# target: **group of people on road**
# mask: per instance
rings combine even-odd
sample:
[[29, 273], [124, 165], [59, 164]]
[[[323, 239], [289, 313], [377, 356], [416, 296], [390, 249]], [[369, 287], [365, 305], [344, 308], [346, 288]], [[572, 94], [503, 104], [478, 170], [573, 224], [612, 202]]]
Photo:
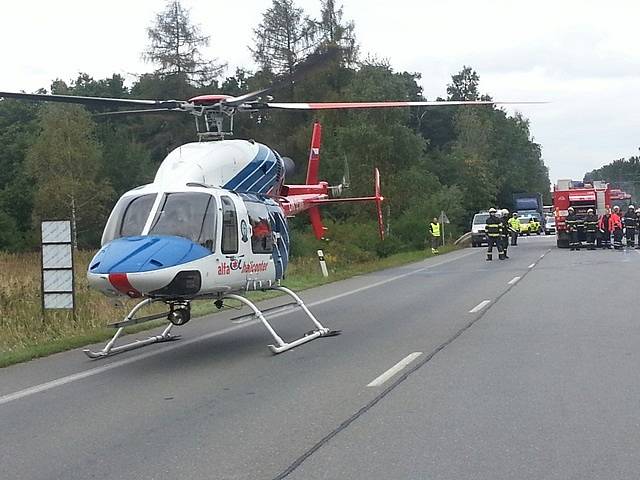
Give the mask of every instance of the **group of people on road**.
[[577, 216], [574, 208], [569, 206], [566, 221], [567, 231], [569, 235], [569, 246], [572, 251], [579, 251], [582, 245], [581, 238], [585, 237], [587, 250], [594, 250], [598, 248], [619, 250], [623, 248], [623, 239], [625, 239], [627, 247], [634, 248], [636, 244], [636, 233], [640, 224], [640, 210], [636, 211], [633, 205], [629, 205], [626, 212], [622, 214], [619, 207], [615, 206], [599, 217], [595, 213], [592, 208], [587, 210], [587, 215], [581, 218]]
[[511, 238], [511, 245], [517, 245], [517, 239], [520, 229], [520, 223], [516, 213], [509, 219], [509, 211], [504, 208], [501, 212], [501, 217], [497, 217], [497, 210], [494, 208], [489, 208], [489, 218], [487, 218], [485, 230], [487, 237], [487, 261], [493, 261], [493, 249], [495, 245], [498, 252], [498, 259], [504, 260], [509, 258], [508, 253], [509, 241]]

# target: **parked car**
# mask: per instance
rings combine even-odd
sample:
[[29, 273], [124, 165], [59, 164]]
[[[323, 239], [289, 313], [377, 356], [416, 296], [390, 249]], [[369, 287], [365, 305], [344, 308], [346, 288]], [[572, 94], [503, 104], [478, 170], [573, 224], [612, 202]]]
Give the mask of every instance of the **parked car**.
[[555, 217], [551, 216], [549, 216], [546, 218], [544, 230], [546, 235], [549, 235], [557, 233], [556, 232]]

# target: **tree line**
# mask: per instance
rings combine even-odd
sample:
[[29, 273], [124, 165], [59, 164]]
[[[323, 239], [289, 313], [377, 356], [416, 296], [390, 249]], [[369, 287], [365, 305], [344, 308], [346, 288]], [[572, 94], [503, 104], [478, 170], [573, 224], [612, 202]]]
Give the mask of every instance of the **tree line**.
[[[392, 243], [399, 248], [422, 246], [428, 220], [444, 209], [456, 230], [464, 230], [475, 211], [492, 206], [510, 206], [512, 193], [527, 191], [549, 192], [548, 172], [542, 159], [540, 146], [531, 137], [528, 120], [519, 114], [511, 116], [501, 109], [476, 106], [331, 112], [270, 112], [236, 117], [235, 130], [237, 138], [253, 138], [296, 160], [299, 170], [290, 181], [303, 181], [312, 122], [315, 118], [323, 123], [322, 177], [339, 184], [347, 162], [351, 176], [351, 195], [371, 195], [374, 166], [381, 170]], [[20, 102], [6, 99], [0, 102], [0, 250], [22, 250], [37, 246], [39, 221], [44, 218], [68, 218], [75, 215], [79, 247], [92, 248], [99, 244], [101, 229], [112, 205], [124, 191], [151, 181], [158, 165], [172, 149], [196, 137], [191, 116], [179, 114], [101, 117], [99, 108], [89, 110], [77, 106]], [[143, 54], [155, 70], [142, 74], [129, 87], [120, 74], [97, 80], [84, 72], [71, 81], [53, 80], [50, 93], [122, 98], [185, 99], [204, 93], [242, 94], [262, 88], [281, 78], [292, 78], [301, 64], [311, 56], [334, 49], [340, 54], [317, 72], [301, 81], [290, 81], [275, 93], [280, 101], [426, 100], [419, 84], [421, 73], [396, 71], [389, 61], [361, 55], [354, 22], [343, 18], [342, 8], [333, 0], [320, 0], [321, 15], [314, 19], [290, 0], [274, 0], [254, 30], [253, 45], [249, 45], [257, 68], [239, 68], [230, 75], [221, 59], [203, 57], [202, 49], [210, 40], [193, 21], [179, 0], [170, 0], [148, 29], [149, 43]], [[480, 93], [480, 75], [467, 65], [446, 85], [446, 100], [491, 99], [489, 95]], [[326, 214], [336, 221], [364, 224], [374, 221], [372, 211], [337, 205]], [[295, 228], [304, 228], [302, 220], [295, 220]]]

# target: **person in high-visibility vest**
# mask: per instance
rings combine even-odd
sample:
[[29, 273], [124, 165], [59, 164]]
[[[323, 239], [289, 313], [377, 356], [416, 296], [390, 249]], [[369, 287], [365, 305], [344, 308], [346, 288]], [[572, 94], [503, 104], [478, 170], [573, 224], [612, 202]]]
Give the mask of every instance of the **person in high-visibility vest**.
[[517, 240], [520, 230], [520, 222], [518, 218], [518, 215], [515, 211], [512, 216], [508, 221], [510, 229], [511, 239], [511, 246], [517, 246]]
[[441, 232], [440, 225], [437, 218], [435, 216], [429, 226], [429, 229], [431, 237], [431, 248], [432, 254], [439, 254], [438, 248], [441, 243]]

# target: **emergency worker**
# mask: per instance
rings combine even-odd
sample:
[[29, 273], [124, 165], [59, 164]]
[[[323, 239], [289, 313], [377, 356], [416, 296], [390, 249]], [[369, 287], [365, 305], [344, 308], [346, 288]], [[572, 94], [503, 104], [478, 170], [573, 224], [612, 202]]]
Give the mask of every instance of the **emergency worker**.
[[516, 212], [514, 212], [509, 220], [509, 225], [511, 237], [511, 246], [517, 246], [517, 241], [520, 230], [520, 222], [518, 216]]
[[501, 223], [502, 221], [501, 230], [501, 239], [504, 258], [508, 260], [508, 251], [510, 231], [509, 220], [509, 212], [506, 208], [501, 211]]
[[431, 248], [432, 254], [439, 254], [438, 248], [441, 243], [441, 232], [440, 225], [437, 218], [435, 216], [429, 226], [429, 229], [431, 237]]
[[489, 217], [486, 222], [486, 226], [487, 242], [488, 246], [487, 251], [487, 261], [492, 261], [492, 250], [495, 245], [499, 254], [499, 259], [503, 260], [504, 256], [502, 249], [500, 238], [502, 224], [501, 219], [497, 217], [495, 208], [489, 208]]
[[629, 205], [628, 209], [624, 216], [624, 226], [625, 230], [626, 242], [627, 247], [633, 248], [635, 245], [635, 239], [636, 231], [638, 224], [636, 213], [633, 205]]
[[580, 250], [580, 243], [579, 238], [578, 227], [580, 222], [576, 215], [573, 207], [568, 207], [568, 215], [566, 219], [567, 230], [569, 234], [569, 240], [570, 250], [573, 251]]
[[584, 225], [586, 236], [587, 250], [595, 250], [595, 246], [596, 234], [598, 226], [598, 218], [593, 209], [589, 208], [586, 216], [584, 219]]
[[603, 249], [611, 249], [611, 234], [613, 230], [613, 223], [610, 211], [606, 210], [604, 214], [600, 218], [598, 222], [599, 237], [600, 245]]
[[618, 206], [614, 206], [613, 211], [611, 214], [611, 218], [613, 235], [613, 243], [614, 249], [620, 250], [622, 247], [623, 229], [622, 222], [620, 216], [620, 209]]

